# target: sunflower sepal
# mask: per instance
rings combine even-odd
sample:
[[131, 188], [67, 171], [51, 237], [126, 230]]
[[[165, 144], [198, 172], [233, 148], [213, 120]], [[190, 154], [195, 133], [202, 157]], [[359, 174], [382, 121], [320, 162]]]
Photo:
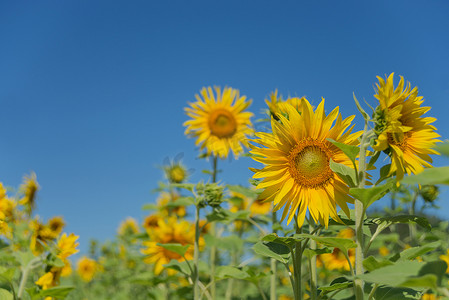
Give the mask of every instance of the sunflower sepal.
[[369, 122], [370, 118], [368, 113], [366, 113], [366, 112], [362, 107], [357, 99], [355, 95], [355, 93], [353, 93], [353, 98], [355, 102], [357, 108], [367, 122], [368, 120]]

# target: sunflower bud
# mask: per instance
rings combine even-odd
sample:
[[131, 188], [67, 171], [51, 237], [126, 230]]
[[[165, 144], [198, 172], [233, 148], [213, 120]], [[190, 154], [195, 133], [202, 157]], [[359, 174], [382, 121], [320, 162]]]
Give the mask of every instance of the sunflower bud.
[[420, 191], [420, 194], [426, 203], [432, 203], [438, 198], [439, 194], [439, 189], [437, 186], [433, 185], [423, 185]]

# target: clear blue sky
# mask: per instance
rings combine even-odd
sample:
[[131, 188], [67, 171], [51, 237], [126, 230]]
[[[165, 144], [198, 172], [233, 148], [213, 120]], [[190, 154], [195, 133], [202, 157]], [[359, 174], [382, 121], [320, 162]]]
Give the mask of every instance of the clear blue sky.
[[[186, 119], [183, 108], [204, 85], [232, 86], [254, 100], [251, 110], [257, 114], [265, 107], [264, 98], [276, 88], [284, 95], [305, 95], [314, 103], [325, 97], [327, 111], [338, 105], [345, 116], [357, 113], [352, 98], [353, 93], [375, 105], [372, 91], [377, 76], [397, 72], [417, 87], [433, 110], [428, 114], [437, 118], [436, 126], [443, 138], [449, 138], [449, 1], [377, 1], [373, 2], [347, 1], [252, 1], [0, 1], [0, 103], [1, 115], [0, 180], [11, 187], [19, 185], [24, 174], [34, 170], [42, 187], [38, 201], [38, 214], [45, 219], [55, 215], [63, 215], [68, 223], [67, 230], [81, 236], [82, 249], [86, 249], [88, 240], [94, 237], [102, 240], [113, 236], [120, 221], [129, 216], [142, 217], [141, 205], [155, 200], [156, 195], [149, 193], [163, 177], [157, 166], [166, 158], [184, 152], [184, 162], [195, 171], [191, 180], [206, 178], [200, 170], [210, 167], [207, 162], [195, 160], [197, 153], [193, 141], [184, 137], [182, 124]], [[230, 183], [246, 183], [251, 174], [247, 167], [258, 165], [248, 158], [219, 162], [224, 171], [220, 177]], [[448, 192], [444, 192], [439, 215], [449, 218]], [[438, 158], [435, 165], [448, 164], [449, 160]], [[357, 116], [357, 129], [361, 129], [361, 118]]]

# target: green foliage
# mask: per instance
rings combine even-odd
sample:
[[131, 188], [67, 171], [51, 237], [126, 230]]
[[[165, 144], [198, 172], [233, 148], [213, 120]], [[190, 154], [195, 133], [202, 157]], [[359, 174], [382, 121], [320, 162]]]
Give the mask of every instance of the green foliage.
[[350, 188], [349, 193], [350, 191], [350, 194], [363, 203], [365, 209], [367, 208], [375, 202], [385, 196], [388, 192], [394, 186], [394, 182], [395, 181], [391, 180], [390, 181], [382, 185], [376, 186], [369, 188]]
[[423, 170], [420, 174], [412, 175], [405, 177], [402, 181], [403, 184], [414, 184], [431, 185], [435, 185], [440, 184], [449, 185], [449, 167], [434, 167], [436, 168], [431, 168]]
[[287, 264], [290, 258], [290, 251], [289, 247], [286, 246], [278, 243], [272, 242], [265, 243], [261, 242], [257, 242], [253, 247], [254, 252], [262, 256], [267, 257], [273, 258], [280, 262], [284, 264]]
[[335, 140], [328, 138], [327, 137], [328, 142], [329, 140], [330, 142], [341, 150], [342, 150], [345, 155], [355, 164], [356, 159], [359, 154], [360, 150], [360, 148], [359, 147], [341, 143], [335, 141]]
[[329, 165], [331, 170], [337, 174], [349, 187], [355, 187], [357, 184], [356, 174], [354, 169], [343, 164], [334, 162], [335, 161], [331, 160]]

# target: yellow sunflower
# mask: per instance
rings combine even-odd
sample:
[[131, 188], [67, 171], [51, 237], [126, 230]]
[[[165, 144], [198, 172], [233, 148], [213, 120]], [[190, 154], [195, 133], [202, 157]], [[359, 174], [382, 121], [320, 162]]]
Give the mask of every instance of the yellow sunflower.
[[99, 269], [98, 263], [94, 260], [84, 256], [78, 260], [77, 265], [77, 272], [83, 281], [88, 282], [92, 280]]
[[192, 118], [184, 123], [186, 127], [185, 134], [189, 136], [197, 138], [196, 145], [200, 145], [201, 150], [205, 149], [208, 155], [212, 154], [223, 159], [228, 157], [231, 149], [236, 159], [243, 151], [243, 146], [248, 147], [247, 136], [253, 134], [252, 125], [250, 118], [254, 115], [250, 112], [243, 111], [251, 104], [251, 101], [245, 101], [247, 96], [240, 96], [238, 90], [232, 88], [226, 87], [221, 91], [220, 87], [215, 87], [216, 96], [211, 87], [201, 89], [200, 93], [203, 99], [198, 95], [196, 95], [197, 102], [190, 103], [190, 107], [185, 108], [186, 114]]
[[121, 223], [118, 229], [118, 234], [121, 236], [126, 236], [136, 234], [139, 232], [139, 227], [136, 220], [134, 218], [130, 217], [128, 217], [122, 222]]
[[342, 151], [326, 139], [330, 138], [344, 144], [357, 146], [359, 137], [363, 132], [352, 133], [353, 126], [349, 127], [354, 116], [349, 117], [343, 120], [337, 106], [327, 117], [324, 111], [324, 99], [318, 106], [315, 112], [309, 102], [304, 97], [299, 106], [300, 113], [291, 105], [287, 105], [288, 119], [279, 114], [279, 122], [272, 119], [271, 124], [273, 133], [266, 133], [260, 132], [255, 135], [260, 139], [253, 140], [260, 146], [252, 146], [253, 159], [265, 165], [264, 169], [253, 169], [255, 178], [264, 178], [257, 187], [265, 190], [259, 195], [259, 199], [273, 200], [275, 212], [285, 205], [282, 220], [288, 215], [288, 224], [297, 212], [298, 226], [302, 226], [307, 209], [314, 220], [328, 227], [329, 216], [338, 221], [340, 220], [336, 210], [336, 203], [349, 215], [348, 202], [353, 204], [353, 199], [348, 195], [349, 187], [329, 167], [330, 160], [352, 167], [352, 163]]
[[36, 175], [33, 171], [29, 176], [25, 176], [24, 179], [24, 183], [19, 187], [20, 191], [23, 195], [23, 197], [20, 201], [20, 204], [25, 205], [29, 205], [30, 209], [34, 209], [35, 203], [36, 194], [39, 189], [39, 184], [38, 184]]
[[[155, 274], [160, 274], [163, 269], [163, 265], [168, 263], [172, 259], [183, 261], [183, 257], [176, 253], [157, 245], [158, 243], [163, 244], [172, 243], [184, 245], [191, 245], [185, 254], [185, 258], [189, 260], [193, 259], [195, 231], [193, 224], [192, 224], [187, 221], [177, 221], [177, 218], [172, 217], [165, 220], [161, 218], [158, 222], [158, 226], [150, 235], [150, 241], [143, 242], [143, 245], [147, 248], [140, 250], [143, 254], [147, 255], [143, 262], [150, 264], [154, 264], [154, 270]], [[200, 243], [204, 245], [204, 240], [200, 237]]]
[[63, 217], [58, 216], [52, 218], [48, 221], [47, 226], [56, 236], [60, 234], [62, 231], [65, 225], [65, 223]]
[[436, 128], [431, 124], [437, 119], [429, 117], [421, 117], [431, 108], [419, 106], [424, 102], [423, 97], [419, 96], [417, 87], [411, 89], [409, 82], [404, 89], [404, 80], [402, 76], [395, 90], [393, 80], [394, 72], [385, 80], [378, 76], [378, 82], [375, 96], [379, 101], [379, 105], [376, 110], [375, 115], [375, 129], [377, 136], [376, 143], [373, 148], [379, 151], [384, 151], [391, 156], [391, 160], [390, 175], [396, 174], [397, 180], [401, 180], [405, 173], [410, 174], [415, 174], [420, 172], [426, 167], [431, 167], [432, 160], [429, 154], [440, 154], [432, 149], [436, 142], [441, 142], [436, 139], [440, 136], [435, 132]]
[[283, 100], [282, 96], [278, 95], [278, 91], [276, 90], [270, 94], [270, 99], [265, 99], [265, 103], [266, 103], [269, 109], [270, 114], [275, 120], [279, 120], [278, 114], [285, 115], [283, 116], [287, 115], [287, 110], [286, 106], [289, 105], [293, 105], [298, 111], [300, 103], [303, 101], [303, 98], [295, 97], [290, 97], [285, 100]]

